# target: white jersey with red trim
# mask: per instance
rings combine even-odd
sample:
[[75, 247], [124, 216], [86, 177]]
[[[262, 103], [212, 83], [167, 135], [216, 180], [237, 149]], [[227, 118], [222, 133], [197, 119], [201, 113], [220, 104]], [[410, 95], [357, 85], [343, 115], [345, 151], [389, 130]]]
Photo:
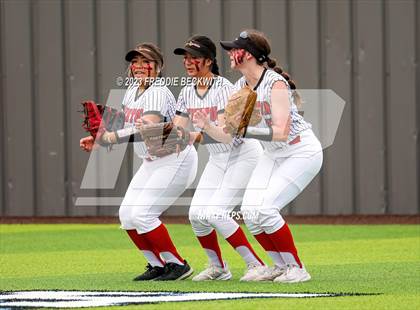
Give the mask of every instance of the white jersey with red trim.
[[[176, 114], [183, 116], [188, 117], [192, 120], [195, 112], [202, 111], [209, 115], [211, 123], [217, 125], [217, 120], [218, 114], [223, 113], [229, 97], [233, 90], [233, 86], [230, 81], [223, 77], [215, 76], [205, 94], [201, 96], [197, 91], [196, 86], [192, 84], [184, 87], [179, 94], [177, 105]], [[232, 150], [233, 143], [228, 144], [220, 143], [205, 144], [211, 154], [226, 152]], [[195, 131], [201, 131], [201, 128], [195, 127]], [[240, 143], [243, 141], [234, 141], [235, 145]]]
[[[126, 128], [135, 126], [135, 121], [147, 114], [154, 114], [162, 117], [162, 121], [172, 121], [175, 114], [175, 110], [176, 100], [169, 88], [165, 86], [151, 85], [142, 93], [138, 95], [138, 85], [133, 84], [127, 89], [122, 103], [125, 116], [125, 123], [124, 127]], [[147, 154], [147, 149], [144, 142], [134, 142], [134, 150], [139, 157], [142, 157]]]
[[[310, 123], [306, 122], [302, 116], [298, 113], [298, 109], [294, 101], [291, 88], [286, 79], [280, 74], [270, 69], [266, 69], [263, 74], [256, 88], [257, 96], [257, 100], [256, 104], [259, 109], [260, 107], [263, 118], [261, 122], [255, 127], [266, 128], [272, 125], [272, 116], [271, 93], [274, 83], [278, 81], [283, 81], [287, 86], [289, 95], [291, 122], [290, 131], [287, 142], [275, 142], [261, 141], [261, 142], [265, 149], [272, 150], [280, 149], [282, 148], [298, 136], [303, 131], [312, 127]], [[244, 75], [234, 85], [235, 90], [239, 90], [247, 84]]]

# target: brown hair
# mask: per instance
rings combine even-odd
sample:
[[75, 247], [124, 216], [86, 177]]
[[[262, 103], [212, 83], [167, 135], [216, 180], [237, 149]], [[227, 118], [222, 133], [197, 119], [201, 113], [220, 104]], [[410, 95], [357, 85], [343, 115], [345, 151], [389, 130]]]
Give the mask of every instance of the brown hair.
[[257, 64], [262, 65], [265, 63], [268, 68], [274, 71], [283, 76], [283, 77], [288, 83], [292, 91], [293, 97], [296, 105], [299, 109], [302, 105], [302, 101], [300, 96], [296, 90], [296, 84], [294, 80], [292, 80], [291, 76], [286, 72], [279, 66], [277, 64], [276, 60], [268, 57], [271, 52], [271, 48], [270, 43], [268, 39], [265, 34], [261, 32], [254, 29], [248, 29], [244, 31], [246, 31], [249, 38], [258, 49], [263, 52], [266, 57], [264, 62], [260, 62], [256, 58]]

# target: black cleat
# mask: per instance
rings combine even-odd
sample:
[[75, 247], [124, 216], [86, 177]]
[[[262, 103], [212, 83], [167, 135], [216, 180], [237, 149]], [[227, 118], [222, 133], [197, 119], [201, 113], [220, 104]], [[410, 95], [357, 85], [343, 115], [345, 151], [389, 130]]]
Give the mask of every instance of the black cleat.
[[187, 278], [193, 273], [193, 269], [188, 265], [187, 261], [184, 260], [184, 265], [180, 265], [175, 263], [166, 263], [164, 267], [165, 271], [163, 275], [154, 279], [156, 281], [165, 281], [182, 280]]
[[164, 274], [165, 267], [154, 266], [151, 266], [149, 263], [146, 267], [146, 271], [142, 274], [133, 279], [133, 281], [145, 281], [152, 280]]

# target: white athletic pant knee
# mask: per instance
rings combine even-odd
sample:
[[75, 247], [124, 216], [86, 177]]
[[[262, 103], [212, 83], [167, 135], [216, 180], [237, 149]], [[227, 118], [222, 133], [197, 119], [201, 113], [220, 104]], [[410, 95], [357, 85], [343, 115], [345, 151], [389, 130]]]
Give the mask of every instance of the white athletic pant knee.
[[242, 198], [244, 190], [232, 189], [223, 189], [215, 191], [213, 195], [206, 208], [208, 218], [207, 222], [222, 235], [225, 239], [229, 237], [237, 230], [239, 226], [234, 219], [231, 218], [230, 213], [235, 207], [235, 200]]
[[218, 184], [218, 178], [221, 178], [222, 176], [216, 166], [212, 161], [209, 161], [206, 166], [203, 172], [199, 182], [196, 189], [195, 193], [192, 199], [189, 211], [189, 218], [192, 228], [192, 229], [196, 236], [204, 236], [210, 234], [213, 229], [207, 220], [206, 211], [205, 207], [210, 199], [214, 192], [214, 188], [217, 188]]
[[271, 233], [276, 231], [284, 225], [284, 220], [280, 214], [281, 209], [287, 205], [297, 197], [318, 173], [322, 165], [322, 150], [318, 141], [310, 131], [309, 135], [304, 136], [301, 143], [288, 147], [285, 151], [271, 152], [265, 152], [258, 164], [252, 175], [246, 191], [241, 209], [244, 215], [244, 221], [251, 233], [255, 235], [262, 232]]
[[121, 224], [121, 228], [127, 230], [131, 230], [136, 228], [133, 222], [132, 215], [132, 209], [135, 208], [136, 203], [136, 199], [141, 193], [142, 188], [145, 186], [146, 182], [152, 173], [153, 172], [142, 165], [133, 177], [129, 185], [123, 200], [119, 209], [119, 219]]
[[119, 211], [121, 226], [124, 229], [135, 229], [140, 233], [146, 233], [158, 227], [161, 223], [159, 216], [173, 204], [173, 203], [193, 181], [195, 177], [197, 169], [197, 153], [193, 147], [189, 147], [178, 155], [173, 154], [151, 162], [144, 162], [133, 178], [130, 184]]
[[135, 229], [135, 227], [133, 223], [132, 224], [131, 211], [131, 206], [122, 204], [119, 209], [119, 219], [121, 226], [122, 229], [127, 230], [131, 230]]
[[208, 235], [214, 228], [226, 239], [235, 232], [239, 226], [229, 215], [236, 205], [240, 204], [245, 189], [249, 179], [263, 151], [261, 146], [256, 140], [248, 140], [236, 150], [229, 153], [218, 154], [211, 156], [209, 161], [202, 175], [191, 205], [189, 215], [190, 220], [194, 233], [198, 236]]
[[201, 210], [200, 205], [195, 205], [191, 204], [189, 211], [189, 220], [191, 224], [192, 228], [193, 231], [196, 236], [204, 236], [210, 234], [213, 229], [207, 220], [207, 218], [204, 213], [202, 209]]

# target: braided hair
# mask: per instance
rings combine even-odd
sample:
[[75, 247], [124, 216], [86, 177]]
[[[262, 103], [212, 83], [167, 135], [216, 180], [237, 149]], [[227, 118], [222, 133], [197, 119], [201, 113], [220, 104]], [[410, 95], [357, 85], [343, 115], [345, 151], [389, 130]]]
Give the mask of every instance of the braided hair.
[[295, 105], [300, 109], [302, 105], [302, 100], [296, 89], [297, 89], [295, 81], [292, 79], [290, 74], [285, 71], [279, 66], [277, 64], [276, 60], [267, 56], [271, 53], [271, 47], [268, 39], [265, 34], [259, 31], [253, 29], [244, 30], [247, 32], [250, 39], [257, 48], [262, 51], [266, 55], [265, 60], [261, 62], [257, 60], [257, 64], [264, 66], [274, 71], [283, 76], [284, 79], [286, 80], [290, 87]]

